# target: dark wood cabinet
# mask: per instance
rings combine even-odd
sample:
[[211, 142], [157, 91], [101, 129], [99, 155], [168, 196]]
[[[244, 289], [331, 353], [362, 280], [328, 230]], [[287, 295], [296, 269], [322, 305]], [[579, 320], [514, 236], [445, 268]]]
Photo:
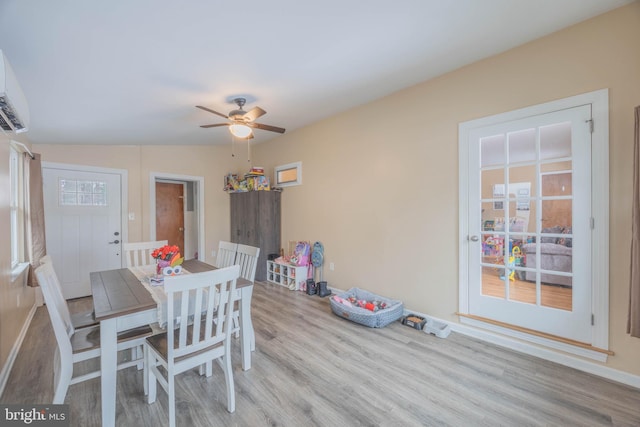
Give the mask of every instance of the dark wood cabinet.
[[244, 244], [260, 248], [260, 255], [257, 263], [255, 281], [265, 281], [267, 276], [266, 267], [267, 254], [276, 254], [280, 252], [281, 244], [281, 210], [280, 205], [281, 193], [273, 191], [252, 191], [241, 193], [230, 193], [230, 222], [231, 226], [230, 235], [231, 242]]

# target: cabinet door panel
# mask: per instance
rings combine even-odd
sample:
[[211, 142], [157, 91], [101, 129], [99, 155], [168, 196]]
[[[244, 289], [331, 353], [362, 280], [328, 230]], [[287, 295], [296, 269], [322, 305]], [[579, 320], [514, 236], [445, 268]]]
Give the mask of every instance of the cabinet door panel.
[[279, 253], [280, 247], [280, 192], [271, 192], [257, 191], [259, 192], [235, 193], [230, 193], [231, 222], [231, 242], [260, 247], [260, 255], [257, 263], [255, 280], [266, 281], [266, 262], [268, 254]]
[[239, 214], [242, 210], [240, 208], [241, 199], [232, 193], [230, 196], [230, 241], [233, 243], [238, 243], [239, 236], [241, 227], [241, 219]]

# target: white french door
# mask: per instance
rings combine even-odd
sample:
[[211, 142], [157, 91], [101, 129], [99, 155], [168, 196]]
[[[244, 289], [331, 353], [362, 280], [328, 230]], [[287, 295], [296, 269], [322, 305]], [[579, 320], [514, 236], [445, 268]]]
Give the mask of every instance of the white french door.
[[76, 298], [91, 295], [90, 280], [90, 272], [121, 268], [121, 246], [123, 241], [121, 226], [121, 176], [116, 173], [104, 173], [44, 165], [43, 170], [43, 183], [47, 253], [51, 256], [66, 299]]
[[592, 286], [591, 281], [591, 105], [585, 105], [472, 129], [468, 138], [468, 255], [468, 313], [477, 316], [585, 343], [591, 343]]

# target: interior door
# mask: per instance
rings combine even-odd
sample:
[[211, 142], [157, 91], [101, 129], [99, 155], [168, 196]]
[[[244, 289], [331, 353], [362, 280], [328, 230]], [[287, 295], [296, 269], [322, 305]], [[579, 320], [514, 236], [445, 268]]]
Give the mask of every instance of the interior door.
[[482, 317], [560, 337], [587, 343], [591, 343], [591, 277], [590, 273], [591, 235], [590, 229], [591, 207], [591, 142], [589, 128], [591, 108], [587, 105], [480, 128], [471, 132], [469, 140], [469, 266], [469, 313]]
[[156, 182], [156, 240], [168, 240], [169, 245], [177, 245], [185, 255], [184, 248], [184, 183]]
[[46, 232], [45, 231], [47, 253], [51, 255], [55, 269], [66, 299], [75, 298], [91, 295], [90, 272], [121, 268], [121, 178], [119, 174], [91, 172], [44, 166], [43, 171], [43, 185]]

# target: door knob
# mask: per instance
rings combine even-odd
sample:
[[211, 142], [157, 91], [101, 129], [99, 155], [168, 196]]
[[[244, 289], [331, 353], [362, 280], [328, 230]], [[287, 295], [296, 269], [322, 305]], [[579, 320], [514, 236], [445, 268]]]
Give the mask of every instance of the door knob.
[[475, 235], [471, 236], [470, 235], [469, 240], [470, 240], [474, 242], [477, 242], [479, 239], [479, 237]]
[[118, 244], [121, 242], [118, 240], [114, 240], [116, 241], [108, 242], [110, 244]]
[[182, 232], [184, 231], [184, 228], [183, 227], [179, 227], [179, 231]]

